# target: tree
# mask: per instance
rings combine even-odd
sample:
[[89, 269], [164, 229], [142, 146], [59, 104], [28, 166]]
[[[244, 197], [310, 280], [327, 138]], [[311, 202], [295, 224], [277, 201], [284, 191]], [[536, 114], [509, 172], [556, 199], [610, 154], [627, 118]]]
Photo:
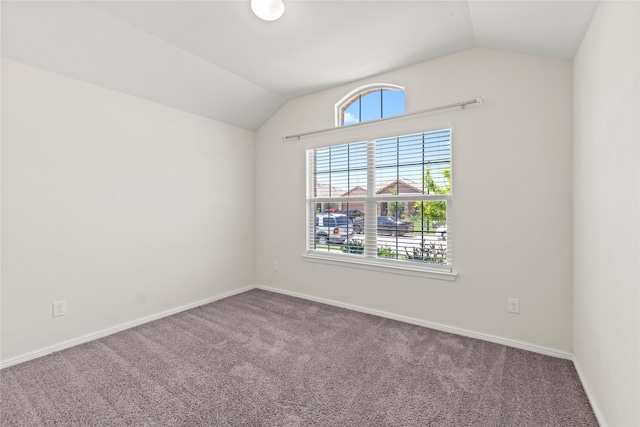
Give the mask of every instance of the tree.
[[[400, 218], [404, 212], [404, 203], [402, 202], [391, 202], [387, 203], [387, 216], [395, 217]], [[393, 195], [397, 195], [397, 190], [392, 188], [391, 193]]]
[[[431, 201], [427, 202], [419, 201], [414, 204], [414, 208], [416, 212], [417, 219], [423, 223], [423, 229], [426, 222], [426, 231], [429, 231], [431, 224], [434, 222], [439, 224], [446, 223], [446, 201]], [[423, 178], [425, 186], [429, 194], [450, 194], [451, 188], [451, 173], [449, 168], [445, 168], [438, 171], [445, 179], [445, 184], [441, 187], [433, 178], [428, 168]]]

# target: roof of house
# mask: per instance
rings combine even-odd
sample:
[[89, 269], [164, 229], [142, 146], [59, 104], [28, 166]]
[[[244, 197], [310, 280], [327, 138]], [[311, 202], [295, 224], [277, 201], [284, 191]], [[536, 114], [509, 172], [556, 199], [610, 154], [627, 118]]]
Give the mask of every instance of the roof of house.
[[402, 178], [387, 181], [380, 183], [376, 186], [376, 194], [381, 194], [387, 190], [391, 189], [395, 186], [403, 185], [409, 188], [414, 193], [422, 193], [422, 185], [412, 180], [400, 177]]
[[[390, 180], [379, 183], [376, 186], [376, 194], [383, 194], [387, 190], [391, 190], [395, 186], [402, 185], [406, 187], [411, 190], [410, 193], [422, 193], [422, 188], [421, 184], [409, 179], [400, 177], [402, 178]], [[341, 194], [341, 197], [346, 197], [355, 193], [365, 193], [367, 192], [366, 188], [358, 185], [348, 191]], [[405, 194], [404, 192], [401, 194]]]

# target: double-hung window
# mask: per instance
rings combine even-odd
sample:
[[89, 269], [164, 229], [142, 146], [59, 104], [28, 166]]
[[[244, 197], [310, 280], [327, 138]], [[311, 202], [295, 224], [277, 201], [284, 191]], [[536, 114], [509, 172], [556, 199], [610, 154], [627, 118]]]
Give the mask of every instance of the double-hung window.
[[344, 144], [307, 149], [307, 256], [311, 258], [346, 262], [384, 268], [393, 268], [414, 272], [451, 272], [453, 260], [451, 220], [452, 206], [451, 129], [440, 129], [417, 132]]

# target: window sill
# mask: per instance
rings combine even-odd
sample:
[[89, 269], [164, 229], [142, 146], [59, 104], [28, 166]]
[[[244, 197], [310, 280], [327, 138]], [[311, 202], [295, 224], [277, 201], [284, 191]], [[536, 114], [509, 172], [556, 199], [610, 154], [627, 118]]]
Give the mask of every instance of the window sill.
[[384, 260], [364, 258], [363, 256], [345, 255], [334, 256], [310, 252], [302, 256], [304, 260], [311, 262], [351, 267], [396, 274], [400, 274], [419, 277], [450, 281], [455, 281], [457, 277], [457, 273], [442, 269], [421, 267], [420, 265], [416, 266], [409, 262], [405, 263], [397, 262], [385, 262]]

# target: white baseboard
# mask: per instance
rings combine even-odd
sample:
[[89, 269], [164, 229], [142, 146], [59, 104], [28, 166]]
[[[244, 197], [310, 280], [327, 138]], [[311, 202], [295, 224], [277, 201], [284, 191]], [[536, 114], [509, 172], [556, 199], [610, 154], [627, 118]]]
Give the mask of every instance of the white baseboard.
[[578, 375], [598, 422], [602, 426], [607, 425], [602, 412], [596, 402], [578, 362], [571, 353], [555, 349], [477, 332], [461, 328], [453, 327], [377, 310], [300, 293], [256, 284], [185, 305], [113, 327], [15, 357], [0, 362], [1, 369], [34, 359], [88, 342], [156, 320], [248, 291], [255, 288], [330, 305], [403, 322], [468, 337], [482, 340], [563, 359], [572, 360]]
[[575, 368], [581, 383], [586, 394], [592, 409], [599, 425], [604, 427], [610, 424], [605, 423], [604, 415], [597, 403], [593, 394], [584, 375], [583, 371], [579, 362], [574, 356], [572, 359]]
[[255, 285], [255, 288], [300, 298], [343, 308], [374, 315], [445, 332], [482, 340], [537, 353], [563, 359], [572, 360], [572, 354], [561, 350], [546, 347], [477, 332], [461, 328], [453, 327], [395, 314], [332, 300], [284, 290], [261, 285]]
[[482, 340], [564, 359], [572, 360], [572, 354], [563, 351], [527, 343], [440, 324], [350, 304], [313, 296], [260, 285], [254, 285], [232, 291], [152, 315], [133, 321], [67, 341], [5, 360], [0, 361], [0, 369], [11, 366], [94, 340], [146, 323], [222, 299], [251, 290], [255, 288], [300, 298], [352, 310], [378, 316], [454, 334]]
[[0, 361], [0, 369], [1, 369], [44, 356], [56, 352], [107, 336], [137, 326], [194, 308], [222, 299], [251, 290], [255, 286], [246, 287], [231, 291], [212, 297], [155, 314], [130, 322], [70, 340], [5, 360]]

